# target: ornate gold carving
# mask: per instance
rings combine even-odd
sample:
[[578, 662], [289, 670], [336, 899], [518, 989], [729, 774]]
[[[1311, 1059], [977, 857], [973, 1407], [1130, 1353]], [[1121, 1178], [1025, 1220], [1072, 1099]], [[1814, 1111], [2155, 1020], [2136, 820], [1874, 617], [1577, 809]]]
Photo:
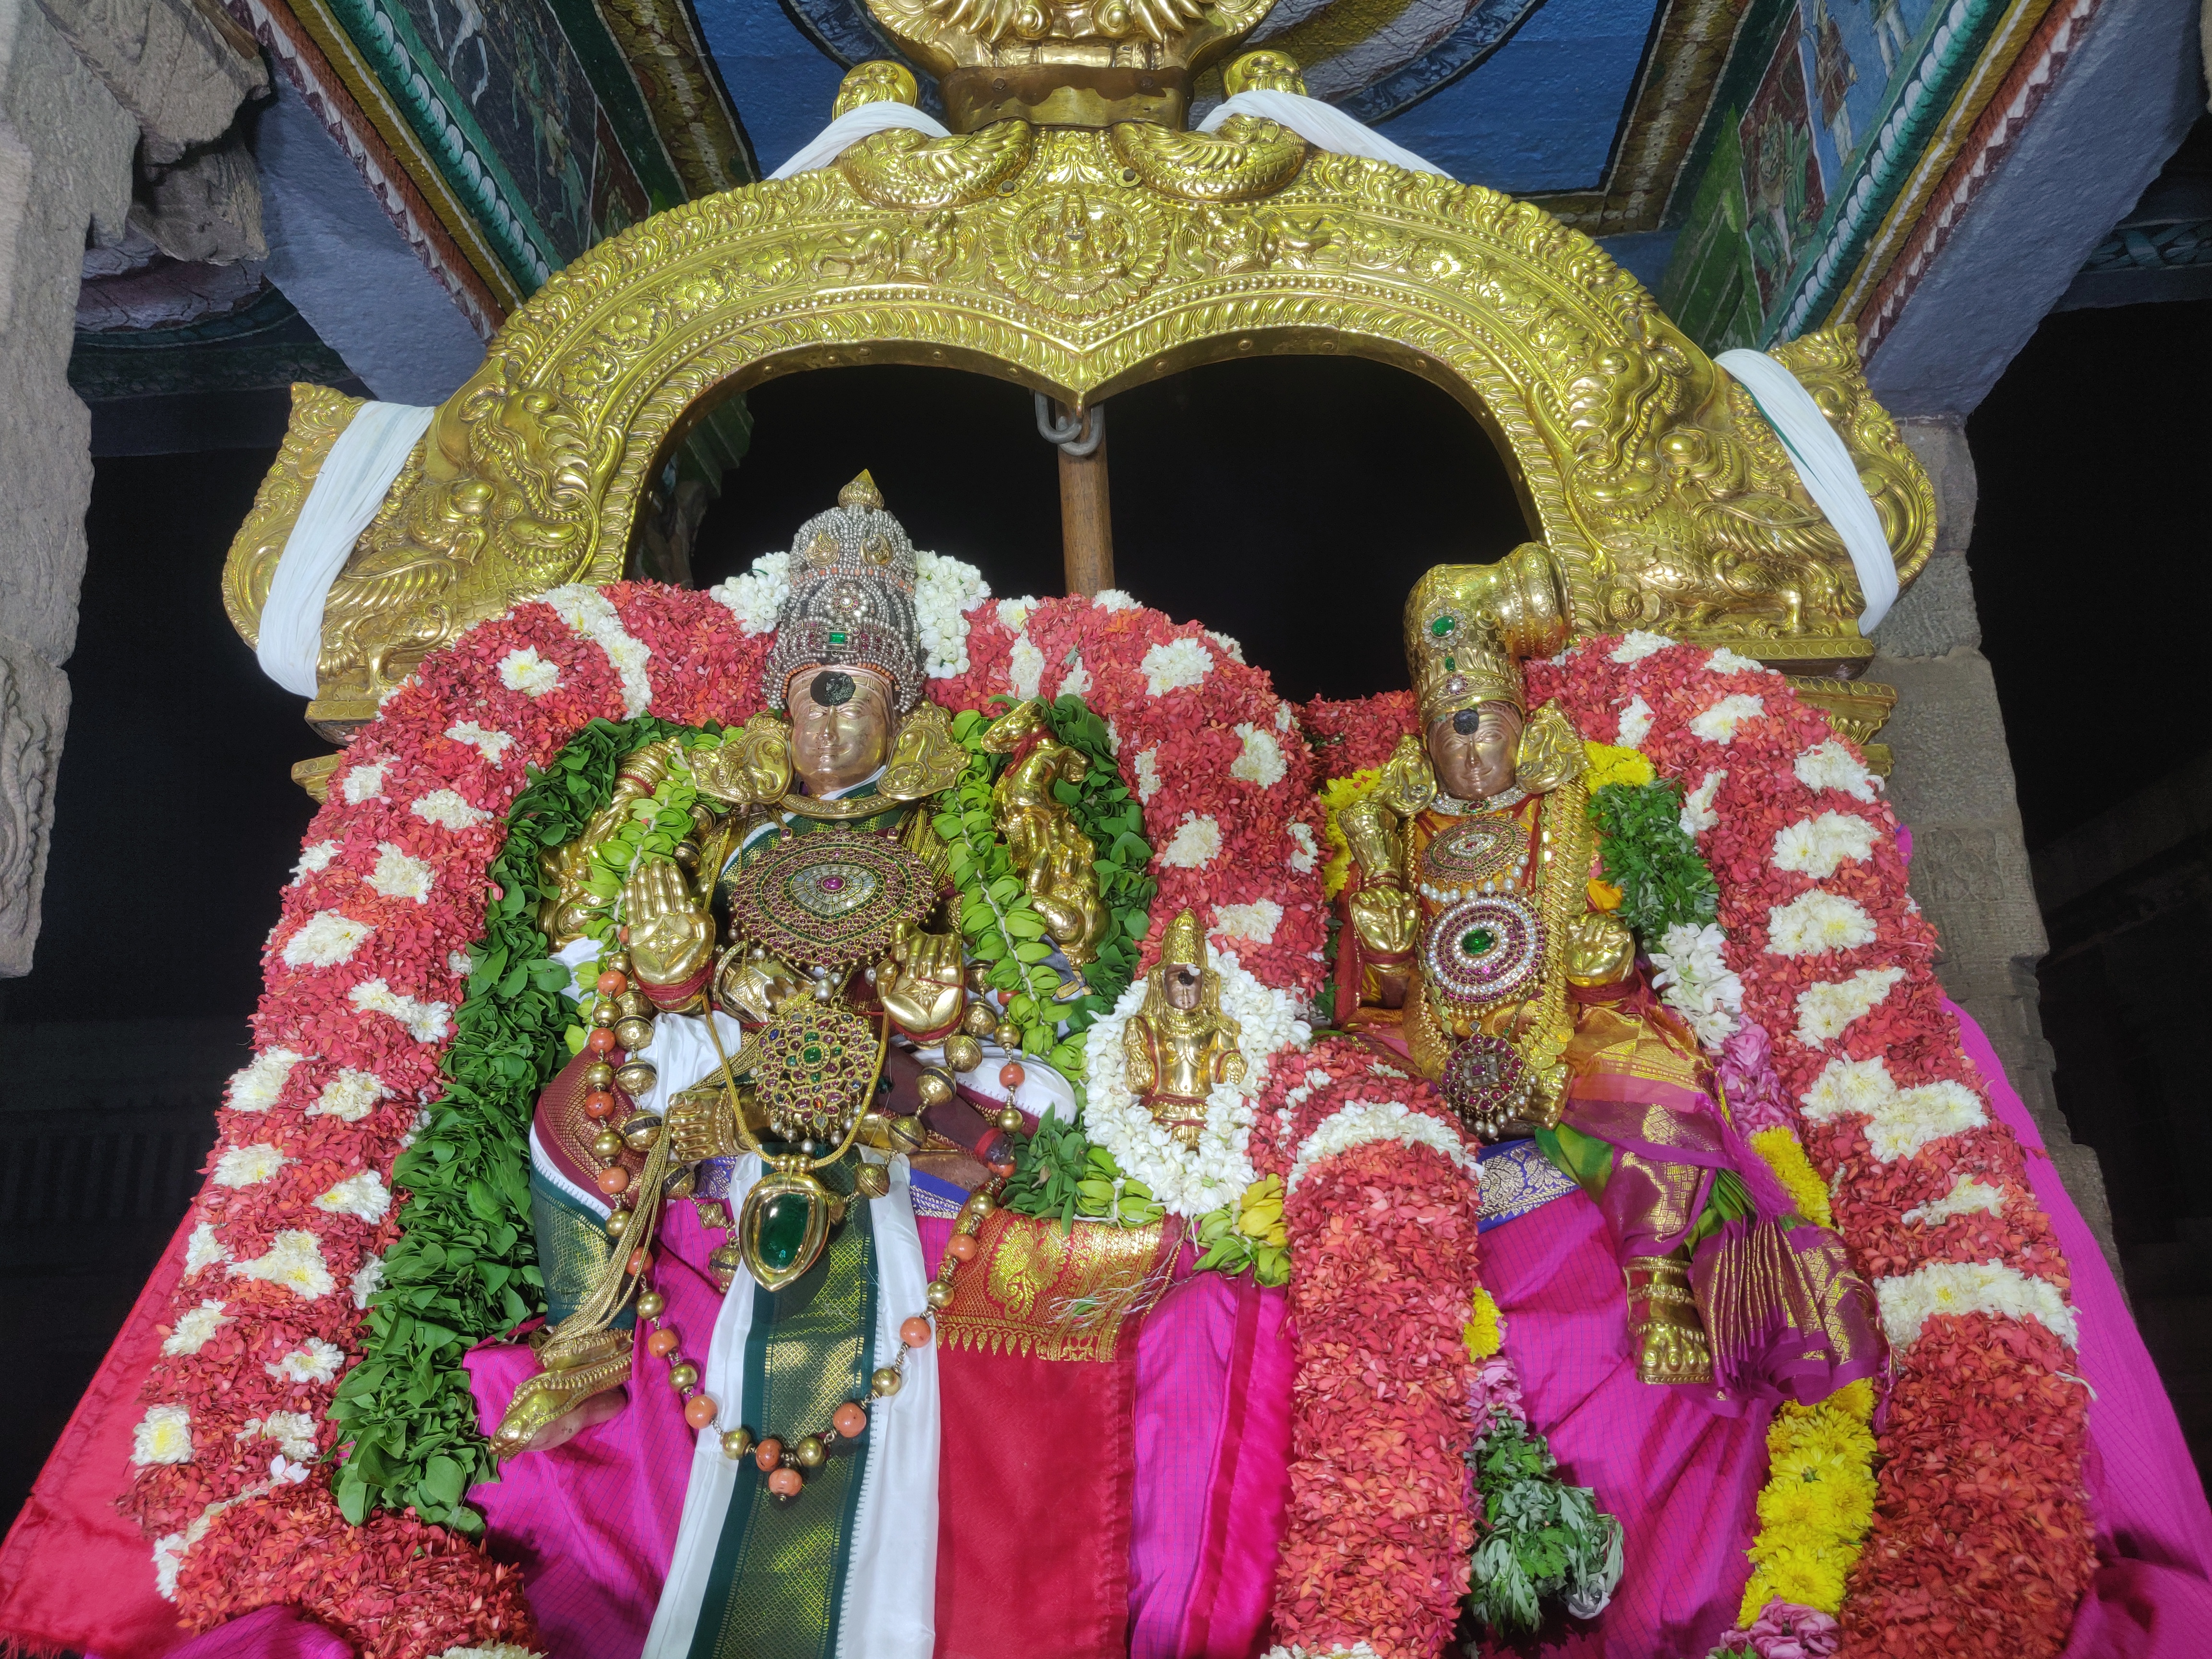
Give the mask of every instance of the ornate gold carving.
[[234, 626], [250, 647], [258, 646], [258, 619], [286, 542], [331, 446], [365, 402], [321, 386], [294, 383], [290, 418], [278, 457], [258, 489], [254, 503], [229, 550], [222, 574], [222, 603]]
[[1530, 715], [1524, 726], [1516, 754], [1516, 776], [1518, 786], [1532, 795], [1548, 793], [1571, 780], [1581, 777], [1587, 768], [1587, 757], [1580, 736], [1556, 701], [1547, 702]]
[[1236, 115], [1224, 123], [1218, 135], [1173, 131], [1147, 124], [1124, 123], [1109, 129], [1114, 152], [1150, 187], [1164, 194], [1195, 201], [1237, 201], [1274, 193], [1289, 182], [1304, 161], [1308, 145], [1297, 134], [1271, 122]]
[[343, 752], [308, 758], [295, 763], [290, 771], [291, 778], [302, 787], [319, 806], [325, 799], [331, 778], [345, 757]]
[[1895, 687], [1862, 680], [1792, 675], [1789, 679], [1801, 698], [1820, 712], [1838, 734], [1859, 745], [1870, 771], [1887, 777], [1892, 767], [1892, 752], [1888, 745], [1870, 741], [1891, 717], [1899, 699]]
[[[994, 373], [1080, 406], [1133, 385], [1252, 351], [1360, 351], [1443, 384], [1475, 411], [1512, 462], [1537, 536], [1560, 564], [1573, 633], [1640, 626], [1722, 643], [1814, 673], [1871, 656], [1853, 623], [1861, 605], [1848, 558], [1749, 401], [1659, 312], [1649, 295], [1594, 244], [1522, 202], [1363, 159], [1315, 151], [1279, 189], [1248, 199], [1206, 199], [1208, 169], [1148, 181], [1103, 131], [1013, 128], [963, 149], [872, 144], [858, 161], [726, 193], [661, 214], [582, 255], [508, 320], [476, 376], [447, 402], [331, 593], [314, 717], [335, 731], [366, 717], [416, 660], [472, 623], [562, 582], [616, 580], [659, 455], [701, 402], [790, 368], [892, 360]], [[1848, 331], [1832, 331], [1777, 349], [1837, 422], [1884, 515], [1903, 578], [1917, 574], [1933, 542], [1933, 491], [1864, 385]], [[1022, 151], [1020, 169], [961, 205], [884, 205], [909, 184]], [[234, 558], [267, 544], [286, 482], [276, 479]], [[234, 619], [251, 639], [262, 589], [231, 583]], [[296, 449], [313, 451], [315, 416], [295, 416]], [[1171, 145], [1146, 152], [1164, 169], [1177, 167]]]
[[1035, 131], [1024, 122], [1004, 122], [975, 134], [933, 140], [906, 129], [873, 134], [846, 151], [836, 164], [862, 198], [876, 206], [915, 210], [965, 206], [991, 195], [1024, 170], [1034, 148]]
[[936, 794], [957, 784], [966, 765], [966, 753], [952, 732], [949, 716], [940, 706], [925, 701], [915, 707], [900, 725], [890, 758], [878, 787], [878, 798], [890, 801], [917, 800]]
[[916, 107], [920, 100], [919, 83], [910, 70], [903, 64], [890, 60], [873, 60], [854, 66], [842, 79], [832, 110], [833, 119], [872, 102], [894, 102]]
[[1896, 708], [1898, 694], [1894, 687], [1877, 683], [1816, 677], [1790, 676], [1790, 684], [1801, 699], [1820, 712], [1838, 734], [1863, 746], [1881, 727]]
[[939, 77], [950, 125], [957, 131], [972, 131], [999, 119], [1025, 118], [1043, 125], [1103, 127], [1132, 119], [1177, 127], [1188, 106], [1191, 76], [1228, 51], [1263, 18], [1275, 0], [867, 0], [872, 15], [915, 62]]
[[719, 743], [697, 748], [686, 757], [698, 792], [713, 799], [732, 806], [757, 806], [776, 802], [791, 788], [790, 720], [781, 713], [764, 710], [756, 713], [738, 732], [725, 732]]
[[992, 790], [993, 817], [1006, 843], [1010, 861], [1050, 934], [1071, 964], [1079, 969], [1094, 959], [1111, 920], [1100, 897], [1096, 865], [1097, 849], [1054, 793], [1057, 784], [1078, 785], [1087, 775], [1090, 763], [1081, 752], [1053, 739], [1042, 705], [1031, 699], [992, 721], [980, 740], [988, 752], [1011, 755], [1034, 738], [1034, 746], [1000, 776]]
[[1006, 289], [1034, 306], [1078, 318], [1122, 308], [1149, 289], [1166, 260], [1166, 239], [1153, 203], [1077, 186], [1047, 191], [1023, 203], [1016, 212], [996, 221], [989, 247], [990, 270]]

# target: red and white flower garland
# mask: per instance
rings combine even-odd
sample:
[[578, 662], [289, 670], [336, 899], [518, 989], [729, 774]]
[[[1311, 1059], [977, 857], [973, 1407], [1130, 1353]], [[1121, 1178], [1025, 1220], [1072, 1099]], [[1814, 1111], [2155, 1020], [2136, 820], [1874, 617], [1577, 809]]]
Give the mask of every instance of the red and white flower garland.
[[969, 612], [968, 672], [934, 685], [933, 695], [951, 708], [984, 707], [993, 696], [1079, 695], [1110, 724], [1122, 773], [1142, 803], [1158, 887], [1143, 959], [1150, 965], [1167, 924], [1185, 907], [1198, 914], [1216, 946], [1231, 950], [1261, 982], [1304, 999], [1318, 991], [1328, 923], [1314, 856], [1317, 828], [1310, 765], [1292, 708], [1274, 693], [1269, 676], [1243, 663], [1239, 649], [1195, 623], [1177, 624], [1110, 589], [1095, 599], [1005, 599]]
[[[356, 738], [318, 813], [264, 953], [265, 990], [254, 1019], [255, 1059], [230, 1081], [159, 1367], [142, 1387], [127, 1508], [151, 1539], [156, 1580], [194, 1629], [273, 1603], [299, 1606], [378, 1659], [422, 1659], [466, 1645], [517, 1654], [533, 1634], [517, 1575], [447, 1530], [384, 1513], [349, 1527], [310, 1462], [334, 1449], [327, 1413], [343, 1369], [359, 1358], [362, 1320], [403, 1215], [391, 1172], [440, 1081], [508, 809], [527, 779], [590, 720], [653, 714], [688, 724], [740, 722], [757, 711], [768, 636], [734, 595], [623, 584], [559, 591], [480, 625], [426, 661]], [[1125, 777], [1146, 792], [1147, 830], [1164, 850], [1188, 824], [1180, 859], [1158, 854], [1152, 960], [1166, 920], [1188, 903], [1263, 984], [1302, 998], [1319, 985], [1322, 900], [1314, 864], [1310, 773], [1291, 709], [1227, 642], [1116, 596], [1021, 603], [1030, 631], [1007, 626], [972, 569], [934, 560], [928, 617], [934, 699], [956, 710], [1024, 691], [1018, 644], [1063, 665], [1047, 694], [1078, 689], [1120, 735]]]
[[1289, 1516], [1273, 1607], [1277, 1659], [1348, 1653], [1384, 1659], [1433, 1659], [1445, 1650], [1469, 1584], [1474, 1527], [1467, 1492], [1479, 1383], [1483, 1404], [1511, 1402], [1510, 1375], [1501, 1361], [1481, 1369], [1470, 1357], [1462, 1334], [1474, 1316], [1480, 1199], [1474, 1158], [1455, 1115], [1430, 1084], [1400, 1071], [1357, 1040], [1338, 1037], [1278, 1060], [1262, 1097], [1251, 1145], [1255, 1167], [1284, 1178], [1291, 1267], [1288, 1291], [1297, 1340]]
[[1842, 1613], [1845, 1653], [2051, 1654], [2059, 1650], [2093, 1565], [2081, 1471], [2087, 1389], [2071, 1372], [2075, 1332], [2066, 1266], [2050, 1223], [2031, 1196], [2017, 1140], [1988, 1109], [1984, 1083], [1965, 1056], [1932, 966], [1936, 937], [1909, 896], [1895, 820], [1859, 758], [1777, 675], [1740, 656], [1636, 635], [1589, 642], [1560, 663], [1529, 665], [1531, 702], [1554, 696], [1592, 737], [1638, 701], [1650, 712], [1640, 747], [1661, 772], [1706, 795], [1698, 844], [1717, 880], [1727, 963], [1742, 982], [1744, 1012], [1771, 1035], [1774, 1067], [1815, 1170], [1829, 1185], [1837, 1226], [1878, 1297], [1895, 1374], [1879, 1432], [1881, 1499]]

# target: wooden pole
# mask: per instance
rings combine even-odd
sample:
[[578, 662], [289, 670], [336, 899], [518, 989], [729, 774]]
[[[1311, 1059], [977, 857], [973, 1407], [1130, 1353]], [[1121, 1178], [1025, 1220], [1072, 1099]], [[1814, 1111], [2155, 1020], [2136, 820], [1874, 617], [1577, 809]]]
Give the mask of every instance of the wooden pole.
[[[1065, 580], [1068, 593], [1091, 597], [1115, 584], [1107, 445], [1102, 430], [1095, 447], [1086, 455], [1073, 455], [1063, 446], [1059, 452], [1059, 475], [1062, 515]], [[1103, 421], [1103, 413], [1093, 410], [1089, 419]]]

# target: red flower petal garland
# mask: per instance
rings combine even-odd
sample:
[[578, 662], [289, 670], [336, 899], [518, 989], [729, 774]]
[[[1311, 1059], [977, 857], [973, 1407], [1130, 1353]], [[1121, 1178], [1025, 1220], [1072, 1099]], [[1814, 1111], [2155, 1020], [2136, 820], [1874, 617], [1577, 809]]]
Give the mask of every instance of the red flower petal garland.
[[1276, 1640], [1294, 1651], [1322, 1653], [1364, 1643], [1382, 1659], [1433, 1659], [1446, 1649], [1468, 1586], [1475, 1523], [1468, 1499], [1467, 1456], [1475, 1437], [1470, 1402], [1477, 1374], [1462, 1335], [1474, 1312], [1480, 1191], [1471, 1174], [1434, 1146], [1370, 1138], [1299, 1167], [1316, 1131], [1370, 1103], [1391, 1103], [1428, 1121], [1415, 1129], [1456, 1147], [1461, 1135], [1452, 1114], [1430, 1085], [1389, 1066], [1354, 1039], [1329, 1038], [1308, 1053], [1280, 1058], [1259, 1102], [1251, 1146], [1255, 1168], [1293, 1181], [1284, 1212], [1292, 1258], [1289, 1296], [1297, 1339], [1290, 1513], [1273, 1610]]
[[1299, 720], [1316, 757], [1322, 775], [1331, 780], [1383, 765], [1391, 757], [1402, 738], [1419, 730], [1417, 709], [1412, 692], [1401, 690], [1358, 700], [1314, 699], [1299, 706]]
[[[624, 716], [623, 683], [605, 647], [535, 601], [478, 626], [424, 663], [355, 740], [315, 819], [264, 955], [265, 990], [255, 1018], [256, 1060], [234, 1079], [195, 1214], [193, 1246], [168, 1323], [169, 1352], [142, 1389], [141, 1460], [123, 1504], [152, 1538], [185, 1625], [198, 1629], [271, 1602], [299, 1606], [380, 1659], [421, 1659], [459, 1644], [532, 1639], [517, 1576], [459, 1536], [409, 1517], [375, 1515], [352, 1528], [305, 1462], [334, 1449], [327, 1413], [338, 1376], [359, 1358], [359, 1325], [405, 1201], [389, 1176], [422, 1105], [434, 1099], [507, 811], [532, 767], [545, 766], [588, 720]], [[1200, 817], [1212, 830], [1185, 840], [1192, 862], [1154, 861], [1162, 888], [1150, 953], [1176, 907], [1200, 905], [1221, 942], [1269, 985], [1310, 992], [1319, 983], [1323, 907], [1313, 853], [1310, 769], [1290, 709], [1228, 642], [1135, 605], [1074, 599], [1030, 605], [1026, 632], [986, 604], [969, 612], [970, 671], [930, 684], [932, 698], [957, 710], [1018, 691], [1024, 647], [1061, 665], [1047, 693], [1079, 689], [1120, 733], [1124, 777], [1144, 795], [1156, 848]], [[714, 596], [641, 582], [600, 589], [629, 639], [644, 647], [652, 713], [690, 724], [739, 724], [763, 706], [758, 678], [770, 635], [750, 635]], [[1071, 686], [1069, 664], [1093, 665]]]
[[[531, 603], [481, 625], [428, 659], [356, 739], [307, 836], [306, 850], [264, 952], [265, 989], [254, 1019], [256, 1060], [233, 1079], [196, 1212], [194, 1237], [160, 1365], [140, 1392], [150, 1423], [181, 1413], [186, 1441], [141, 1429], [142, 1464], [123, 1502], [151, 1537], [186, 1625], [198, 1629], [270, 1601], [300, 1606], [374, 1655], [415, 1659], [465, 1644], [532, 1639], [518, 1577], [455, 1534], [387, 1514], [348, 1528], [325, 1487], [300, 1465], [334, 1449], [327, 1413], [339, 1375], [359, 1357], [359, 1324], [405, 1195], [390, 1190], [391, 1169], [422, 1106], [441, 1091], [440, 1065], [489, 894], [485, 873], [505, 835], [501, 821], [532, 767], [545, 765], [589, 719], [623, 715], [621, 679], [602, 645], [573, 630], [546, 604]], [[656, 697], [676, 719], [736, 722], [757, 709], [763, 644], [742, 636], [728, 611], [704, 595], [643, 584], [605, 589], [629, 632], [652, 650]]]
[[179, 1577], [179, 1601], [193, 1608], [193, 1625], [202, 1630], [270, 1605], [296, 1607], [349, 1643], [364, 1659], [420, 1659], [459, 1647], [535, 1646], [537, 1638], [517, 1567], [489, 1562], [477, 1548], [447, 1530], [405, 1516], [374, 1515], [362, 1528], [346, 1524], [326, 1486], [313, 1482], [283, 1486], [266, 1499], [228, 1509], [194, 1549]]
[[[2081, 1474], [2086, 1390], [2068, 1376], [2065, 1347], [2045, 1326], [1990, 1310], [1936, 1316], [1904, 1335], [1892, 1310], [1917, 1294], [1913, 1274], [1947, 1264], [1984, 1263], [2066, 1292], [2066, 1268], [2048, 1220], [2028, 1195], [2018, 1142], [1986, 1109], [1982, 1082], [1963, 1054], [1932, 967], [1935, 935], [1909, 897], [1893, 816], [1820, 715], [1801, 702], [1781, 677], [1728, 653], [1637, 636], [1589, 641], [1557, 663], [1528, 665], [1529, 701], [1558, 697], [1586, 738], [1629, 742], [1693, 795], [1711, 782], [1698, 843], [1719, 884], [1727, 963], [1743, 981], [1745, 1013], [1772, 1035], [1775, 1067], [1794, 1108], [1840, 1064], [1880, 1061], [1897, 1092], [1949, 1083], [1972, 1093], [1979, 1119], [1888, 1125], [1879, 1157], [1863, 1111], [1829, 1111], [1798, 1125], [1811, 1162], [1832, 1187], [1837, 1227], [1883, 1301], [1897, 1377], [1879, 1433], [1881, 1501], [1843, 1613], [1845, 1654], [2056, 1654], [2093, 1565]], [[1778, 910], [1818, 891], [1853, 905], [1873, 929], [1869, 942], [1808, 950], [1797, 934], [1777, 940]], [[1898, 972], [1887, 994], [1833, 1037], [1821, 1039], [1800, 998], [1866, 970]], [[1865, 857], [1784, 860], [1780, 837], [1826, 815], [1863, 821]], [[2002, 1194], [1997, 1211], [1941, 1209], [1965, 1176]], [[1713, 717], [1723, 699], [1742, 699], [1734, 720]]]

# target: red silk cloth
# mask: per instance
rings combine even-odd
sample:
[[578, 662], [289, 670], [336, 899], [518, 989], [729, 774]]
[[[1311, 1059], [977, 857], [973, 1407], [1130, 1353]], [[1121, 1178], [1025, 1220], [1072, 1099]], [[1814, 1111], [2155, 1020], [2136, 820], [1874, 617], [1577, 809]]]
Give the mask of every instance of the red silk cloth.
[[144, 1413], [137, 1398], [142, 1381], [161, 1363], [160, 1347], [182, 1273], [186, 1239], [196, 1218], [189, 1212], [179, 1225], [61, 1436], [0, 1550], [0, 1639], [36, 1650], [69, 1649], [111, 1659], [155, 1659], [186, 1641], [174, 1606], [156, 1592], [149, 1540], [114, 1505], [129, 1485], [135, 1426]]

